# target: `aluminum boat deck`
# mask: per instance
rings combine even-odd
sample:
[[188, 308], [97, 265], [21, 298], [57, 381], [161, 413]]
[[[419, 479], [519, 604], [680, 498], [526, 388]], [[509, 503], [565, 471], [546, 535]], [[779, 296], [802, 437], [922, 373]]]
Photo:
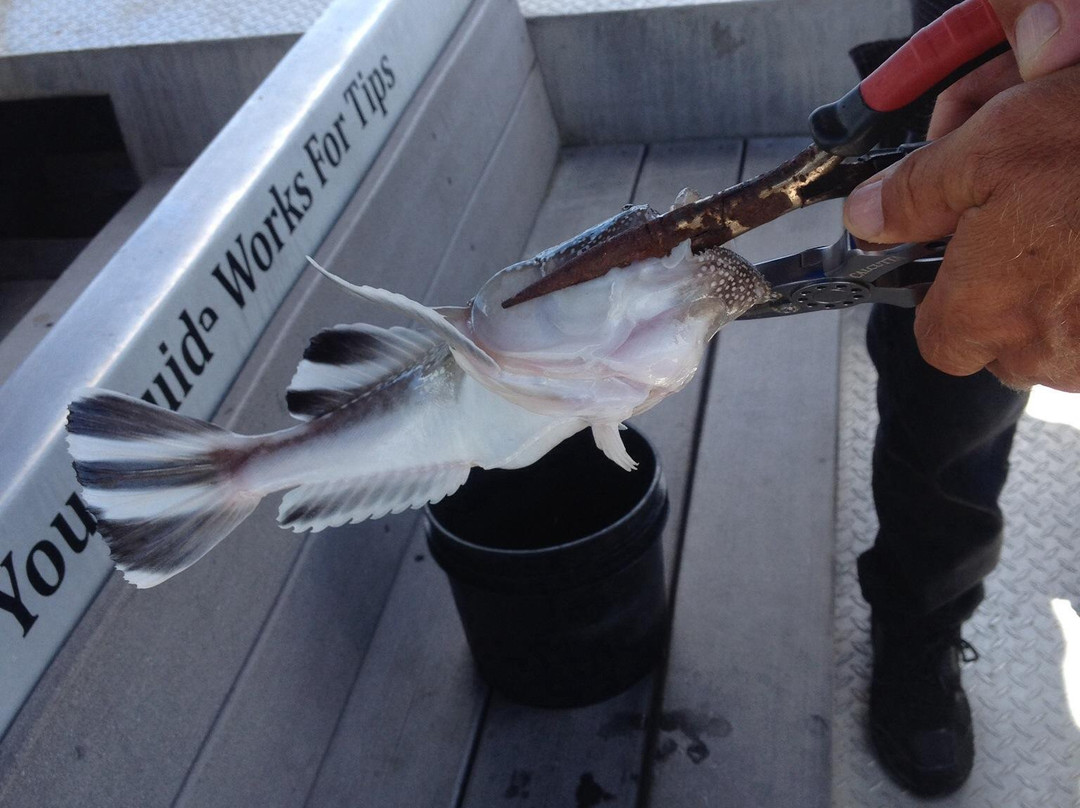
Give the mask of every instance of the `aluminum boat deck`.
[[[673, 621], [667, 658], [655, 673], [609, 701], [582, 709], [544, 710], [516, 706], [488, 688], [475, 673], [445, 577], [429, 555], [417, 512], [305, 537], [278, 530], [273, 497], [211, 555], [166, 585], [142, 592], [110, 576], [0, 742], [0, 806], [443, 806], [447, 808], [761, 806], [898, 807], [922, 804], [893, 786], [874, 762], [864, 730], [868, 668], [867, 616], [855, 579], [855, 556], [875, 534], [868, 465], [875, 421], [872, 371], [861, 340], [866, 310], [733, 324], [720, 333], [692, 386], [634, 422], [659, 447], [672, 505], [663, 541]], [[560, 147], [534, 54], [507, 59], [451, 45], [392, 144], [359, 191], [374, 200], [350, 206], [328, 238], [330, 268], [366, 267], [353, 275], [440, 304], [462, 302], [498, 266], [562, 240], [638, 201], [666, 207], [684, 185], [709, 193], [772, 166], [803, 146], [802, 138], [707, 139]], [[988, 582], [988, 597], [966, 633], [983, 657], [964, 672], [976, 720], [977, 759], [970, 783], [939, 806], [1080, 806], [1080, 498], [1080, 402], [1040, 391], [1020, 426], [1004, 503], [1008, 521], [1005, 557]], [[217, 412], [216, 423], [248, 433], [288, 426], [282, 393], [308, 338], [321, 328], [348, 321], [391, 322], [306, 275], [284, 299]], [[840, 228], [838, 207], [828, 203], [739, 239], [734, 248], [754, 261], [832, 240]], [[524, 26], [503, 0], [478, 0], [458, 35], [524, 43]], [[440, 195], [461, 217], [431, 220], [432, 246], [400, 227], [401, 212]], [[495, 72], [506, 79], [493, 91], [470, 84], [470, 76]], [[501, 116], [485, 152], [479, 152], [484, 117]], [[472, 108], [445, 102], [454, 91]]]

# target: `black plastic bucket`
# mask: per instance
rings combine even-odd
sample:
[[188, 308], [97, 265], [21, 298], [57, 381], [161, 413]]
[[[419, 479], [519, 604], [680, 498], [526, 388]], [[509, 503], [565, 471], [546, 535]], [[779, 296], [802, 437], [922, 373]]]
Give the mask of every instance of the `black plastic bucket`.
[[621, 692], [649, 672], [662, 654], [667, 624], [661, 535], [669, 506], [658, 457], [642, 434], [629, 428], [622, 435], [630, 455], [641, 464], [633, 473], [618, 468], [597, 449], [588, 430], [573, 436], [532, 466], [516, 470], [474, 470], [465, 485], [451, 497], [428, 508], [428, 544], [434, 558], [447, 573], [474, 659], [482, 676], [506, 697], [524, 704], [551, 707], [579, 706], [599, 701]]

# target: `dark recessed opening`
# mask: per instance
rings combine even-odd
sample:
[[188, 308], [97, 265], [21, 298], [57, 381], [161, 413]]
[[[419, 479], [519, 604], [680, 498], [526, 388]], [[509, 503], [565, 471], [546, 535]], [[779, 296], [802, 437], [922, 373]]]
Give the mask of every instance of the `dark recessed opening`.
[[139, 188], [139, 180], [127, 152], [110, 100], [106, 95], [6, 101], [0, 101], [0, 339], [10, 329]]
[[[93, 237], [139, 188], [138, 178], [127, 153], [109, 97], [92, 96], [6, 101], [0, 104], [0, 239], [22, 242], [86, 241]], [[28, 266], [20, 270], [5, 263], [22, 277], [55, 277], [55, 273], [44, 273]], [[39, 244], [37, 252], [47, 251], [47, 244]]]

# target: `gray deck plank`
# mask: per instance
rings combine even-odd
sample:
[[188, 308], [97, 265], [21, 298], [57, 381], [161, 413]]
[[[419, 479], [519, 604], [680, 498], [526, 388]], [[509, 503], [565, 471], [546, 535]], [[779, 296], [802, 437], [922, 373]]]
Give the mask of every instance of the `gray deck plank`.
[[[821, 806], [828, 805], [833, 530], [839, 321], [831, 312], [752, 323], [735, 323], [721, 334], [712, 377], [677, 590], [674, 626], [649, 801], [654, 806], [705, 804], [717, 806], [778, 805]], [[839, 216], [836, 208], [821, 205], [742, 238], [735, 247], [754, 261], [819, 243], [837, 235]], [[794, 154], [801, 140], [752, 141], [745, 172], [749, 176]]]
[[[250, 659], [187, 782], [178, 804], [196, 806], [249, 804], [268, 805], [300, 805], [307, 797], [361, 664], [382, 665], [377, 653], [366, 654], [403, 555], [414, 531], [418, 515], [414, 513], [309, 539]], [[535, 67], [524, 80], [499, 143], [471, 195], [452, 240], [434, 277], [417, 272], [410, 293], [433, 302], [457, 302], [464, 290], [474, 291], [481, 280], [515, 258], [527, 233], [551, 170], [558, 140]], [[494, 0], [473, 35], [483, 41], [525, 34], [504, 0]], [[327, 316], [316, 295], [307, 304], [310, 314], [294, 319], [289, 328], [305, 330], [304, 339], [314, 333], [315, 323], [306, 329], [307, 319]], [[329, 288], [357, 321], [379, 313]], [[459, 267], [464, 242], [476, 246], [485, 261]], [[384, 228], [402, 227], [400, 209], [384, 209]], [[290, 371], [297, 357], [276, 355], [270, 360]], [[498, 229], [490, 227], [491, 207], [503, 212]], [[517, 80], [522, 81], [521, 67], [529, 70], [528, 60], [515, 65]], [[461, 92], [449, 87], [444, 91], [461, 99]], [[518, 44], [528, 53], [524, 38]]]
[[[354, 579], [338, 572], [319, 598], [320, 570], [344, 562], [350, 540], [374, 555], [390, 553], [390, 566], [403, 552], [416, 518], [368, 524], [306, 542], [273, 526], [277, 503], [265, 502], [235, 534], [184, 575], [154, 590], [138, 592], [117, 578], [110, 580], [5, 739], [0, 778], [0, 805], [158, 805], [170, 803], [191, 770], [191, 790], [212, 770], [213, 753], [225, 747], [215, 737], [195, 770], [192, 763], [214, 725], [241, 746], [228, 760], [236, 777], [230, 805], [241, 804], [255, 774], [288, 794], [304, 794], [319, 758], [303, 746], [326, 742], [351, 683], [351, 672], [363, 650], [365, 621], [349, 587], [366, 585], [364, 575], [380, 578], [386, 567], [373, 560], [353, 558]], [[498, 40], [505, 46], [494, 49], [459, 40], [445, 51], [360, 190], [369, 203], [355, 204], [331, 241], [353, 256], [354, 275], [419, 296], [426, 290], [527, 81], [533, 60], [517, 10], [509, 0], [483, 0], [470, 14], [478, 41]], [[218, 415], [217, 422], [251, 433], [287, 425], [280, 395], [313, 328], [365, 319], [354, 301], [322, 284], [323, 298], [305, 278], [275, 319]], [[249, 686], [265, 685], [267, 661], [285, 665], [269, 694], [283, 697], [269, 707], [247, 700]], [[322, 620], [330, 612], [342, 620], [338, 626], [305, 629], [304, 620]], [[302, 299], [319, 309], [310, 321], [288, 309]], [[425, 238], [409, 226], [417, 209], [424, 209]], [[344, 670], [344, 685], [337, 691], [325, 684]], [[528, 228], [523, 224], [508, 260], [515, 256]], [[319, 550], [294, 567], [301, 550]], [[304, 681], [319, 683], [310, 690], [290, 689]], [[345, 660], [324, 659], [340, 651]], [[304, 707], [317, 706], [309, 720]], [[296, 639], [296, 649], [279, 645]], [[282, 738], [295, 746], [283, 750]]]
[[486, 690], [476, 676], [445, 576], [428, 555], [422, 531], [416, 531], [407, 549], [403, 566], [381, 616], [379, 627], [368, 650], [368, 658], [378, 663], [361, 667], [306, 804], [312, 806], [398, 805], [451, 806], [462, 768], [467, 765], [474, 727], [483, 708]]
[[[480, 808], [518, 800], [533, 806], [593, 805], [634, 806], [637, 802], [646, 737], [644, 719], [653, 697], [654, 679], [651, 675], [620, 695], [599, 704], [571, 710], [543, 710], [516, 705], [496, 694], [492, 696], [462, 806]], [[618, 174], [609, 165], [617, 152], [602, 147], [566, 150], [530, 242], [530, 248], [548, 235], [538, 229], [556, 219], [572, 232], [557, 232], [560, 239], [608, 217], [631, 199], [671, 199], [682, 186], [706, 181], [724, 186], [736, 180], [741, 148], [735, 141], [661, 145], [649, 149], [636, 183], [637, 166], [627, 159]], [[659, 450], [672, 503], [663, 539], [669, 578], [678, 541], [701, 391], [700, 377], [683, 391], [633, 421]], [[600, 169], [609, 189], [599, 186]], [[565, 213], [574, 210], [577, 220]]]
[[[445, 577], [428, 557], [424, 535], [416, 535], [408, 557], [424, 560], [403, 566], [369, 655], [371, 661], [360, 673], [309, 803], [314, 806], [351, 804], [359, 792], [374, 804], [451, 805], [460, 773], [468, 766], [476, 721], [484, 705], [488, 688], [477, 678]], [[604, 192], [585, 150], [576, 150], [567, 158], [564, 154], [552, 180], [552, 187], [573, 186], [572, 176], [589, 178], [590, 193], [610, 210], [610, 193]], [[596, 151], [604, 174], [611, 176], [613, 166], [621, 164], [624, 184], [621, 194], [615, 194], [615, 210], [629, 197], [641, 149], [605, 148]], [[549, 211], [547, 199], [535, 219], [550, 235], [538, 235], [534, 226], [526, 254], [538, 237], [542, 248], [571, 234], [563, 211]], [[443, 274], [432, 299], [444, 300], [457, 281], [454, 273]], [[499, 200], [479, 197], [487, 203], [475, 212], [479, 219], [489, 220], [489, 209], [498, 209]], [[427, 709], [402, 712], [413, 699], [423, 700]], [[393, 743], [387, 743], [387, 726], [393, 726]], [[457, 250], [467, 247], [463, 239]]]
[[[461, 807], [488, 806], [505, 799], [523, 798], [536, 805], [572, 805], [579, 778], [587, 774], [608, 790], [624, 795], [621, 805], [632, 805], [636, 786], [625, 774], [637, 772], [640, 753], [613, 755], [610, 748], [582, 757], [582, 750], [610, 720], [609, 711], [625, 713], [640, 709], [651, 695], [651, 677], [620, 696], [599, 705], [573, 710], [541, 710], [514, 705], [496, 693], [492, 695]], [[641, 146], [564, 148], [525, 252], [525, 258], [611, 216], [631, 199], [644, 150]]]
[[[428, 556], [422, 529], [415, 531], [367, 655], [343, 711], [308, 801], [312, 806], [356, 805], [358, 793], [370, 805], [452, 805], [459, 774], [469, 759], [476, 720], [483, 709], [486, 690], [475, 676], [445, 577]], [[550, 177], [558, 142], [538, 71], [534, 71], [524, 90], [519, 107], [475, 193], [428, 297], [430, 302], [459, 303], [468, 298], [488, 276], [517, 257], [537, 208], [527, 200], [539, 201]]]
[[[691, 186], [706, 196], [737, 182], [743, 157], [743, 141], [727, 139], [701, 139], [649, 145], [632, 200], [634, 204], [649, 203], [661, 213], [669, 208], [680, 190]], [[650, 436], [654, 436], [662, 456], [672, 507], [671, 521], [682, 521], [688, 501], [693, 450], [698, 441], [697, 430], [705, 379], [704, 366], [686, 389], [633, 421]], [[670, 523], [664, 541], [664, 562], [669, 584], [673, 578], [682, 536], [673, 533], [674, 525]]]
[[573, 147], [561, 149], [559, 162], [548, 189], [547, 200], [560, 200], [557, 205], [546, 201], [539, 212], [523, 253], [526, 258], [576, 235], [583, 229], [614, 215], [628, 202], [644, 153], [644, 146], [632, 144], [604, 146]]
[[633, 199], [634, 204], [648, 203], [659, 212], [665, 212], [671, 207], [678, 192], [688, 187], [706, 196], [719, 191], [736, 181], [743, 154], [743, 141], [736, 139], [696, 139], [650, 144], [642, 168]]

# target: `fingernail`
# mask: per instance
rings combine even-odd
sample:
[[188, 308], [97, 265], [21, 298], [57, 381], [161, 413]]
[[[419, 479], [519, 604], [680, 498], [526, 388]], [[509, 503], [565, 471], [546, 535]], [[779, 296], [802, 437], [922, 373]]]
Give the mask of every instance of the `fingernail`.
[[1016, 55], [1023, 74], [1034, 67], [1039, 53], [1049, 40], [1059, 32], [1061, 25], [1061, 18], [1058, 10], [1054, 4], [1047, 2], [1038, 2], [1026, 8], [1017, 18], [1015, 26]]
[[884, 218], [881, 192], [882, 180], [877, 180], [856, 189], [848, 198], [845, 211], [848, 230], [855, 236], [872, 242], [884, 230]]

